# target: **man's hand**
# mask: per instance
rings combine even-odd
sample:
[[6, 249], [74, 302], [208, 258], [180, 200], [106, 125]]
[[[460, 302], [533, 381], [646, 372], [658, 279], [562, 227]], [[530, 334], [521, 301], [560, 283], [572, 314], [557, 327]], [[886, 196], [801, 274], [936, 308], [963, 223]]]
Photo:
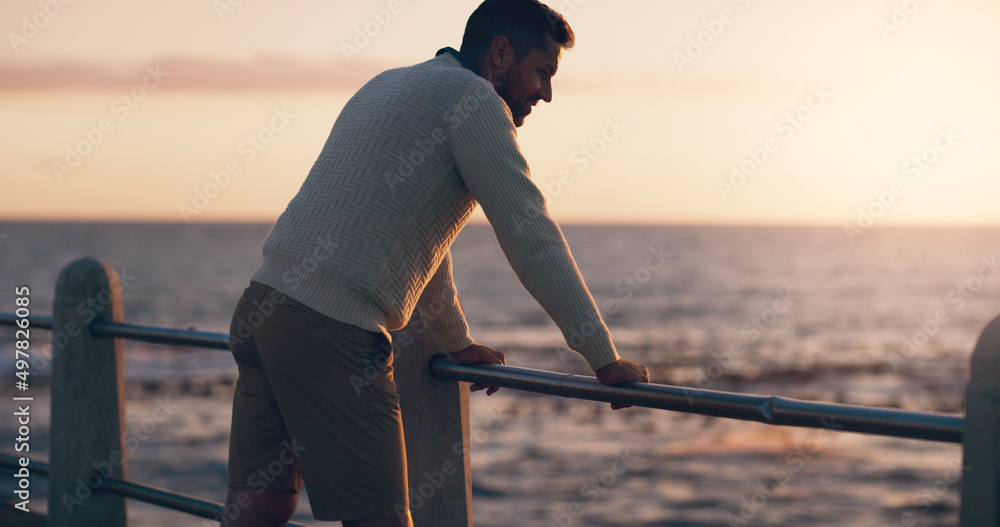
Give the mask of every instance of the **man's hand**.
[[[597, 378], [601, 383], [609, 385], [615, 385], [625, 381], [645, 382], [649, 382], [649, 378], [648, 371], [646, 367], [633, 361], [623, 359], [619, 359], [602, 367], [595, 372]], [[629, 407], [630, 405], [615, 403], [610, 403], [613, 410]]]
[[[487, 346], [477, 344], [473, 344], [462, 350], [450, 354], [452, 360], [459, 364], [468, 364], [487, 363], [505, 365], [505, 355], [501, 352], [495, 350]], [[487, 389], [487, 395], [491, 395], [497, 391], [500, 387], [481, 384], [473, 384], [470, 388], [471, 392]]]

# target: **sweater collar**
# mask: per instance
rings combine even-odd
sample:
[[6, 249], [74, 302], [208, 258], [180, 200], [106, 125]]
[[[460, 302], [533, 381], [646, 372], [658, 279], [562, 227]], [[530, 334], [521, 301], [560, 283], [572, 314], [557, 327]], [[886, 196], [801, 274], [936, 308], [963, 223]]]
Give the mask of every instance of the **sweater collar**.
[[444, 47], [436, 52], [435, 56], [439, 56], [445, 53], [449, 53], [455, 57], [464, 68], [468, 69], [474, 73], [479, 74], [479, 69], [477, 63], [468, 56], [451, 47]]

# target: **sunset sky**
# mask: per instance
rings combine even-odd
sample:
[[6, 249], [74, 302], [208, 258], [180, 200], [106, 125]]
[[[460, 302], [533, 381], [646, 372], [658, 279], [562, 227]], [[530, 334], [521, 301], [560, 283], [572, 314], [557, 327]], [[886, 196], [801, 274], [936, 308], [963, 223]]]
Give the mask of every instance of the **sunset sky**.
[[[577, 46], [565, 53], [554, 83], [554, 101], [537, 107], [519, 131], [521, 146], [557, 220], [567, 222], [883, 225], [1000, 225], [996, 204], [1000, 186], [1000, 5], [994, 0], [561, 0], [548, 3], [565, 15], [577, 34]], [[380, 70], [427, 60], [442, 46], [459, 47], [464, 24], [479, 0], [308, 1], [182, 0], [168, 2], [6, 0], [0, 22], [5, 37], [0, 47], [1, 220], [273, 221], [301, 184], [347, 97]]]

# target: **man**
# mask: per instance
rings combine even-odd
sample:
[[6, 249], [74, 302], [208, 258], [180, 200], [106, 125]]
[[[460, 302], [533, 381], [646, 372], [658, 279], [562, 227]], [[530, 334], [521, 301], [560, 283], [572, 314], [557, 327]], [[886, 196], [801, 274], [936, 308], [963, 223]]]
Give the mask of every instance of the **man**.
[[[456, 362], [504, 364], [504, 355], [471, 339], [453, 282], [449, 247], [477, 204], [482, 206], [516, 275], [605, 384], [649, 380], [645, 367], [619, 357], [557, 225], [552, 221], [517, 144], [515, 130], [539, 101], [551, 102], [552, 86], [562, 49], [572, 47], [575, 36], [562, 16], [534, 0], [485, 0], [469, 18], [460, 52], [447, 47], [425, 63], [383, 72], [361, 88], [342, 110], [315, 165], [263, 244], [263, 262], [237, 306], [231, 330], [232, 351], [239, 367], [230, 448], [226, 525], [283, 525], [293, 512], [304, 479], [316, 520], [342, 520], [345, 527], [411, 525], [408, 509], [405, 450], [391, 362], [378, 359], [390, 348], [389, 331], [403, 328], [417, 308], [442, 347]], [[472, 386], [492, 394], [498, 387]], [[373, 379], [371, 365], [381, 366]]]

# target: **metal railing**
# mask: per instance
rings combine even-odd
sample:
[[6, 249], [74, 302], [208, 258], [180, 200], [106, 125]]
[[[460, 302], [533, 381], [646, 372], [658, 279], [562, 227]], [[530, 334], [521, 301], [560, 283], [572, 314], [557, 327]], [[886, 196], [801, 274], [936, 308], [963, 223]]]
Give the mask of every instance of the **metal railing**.
[[[956, 443], [963, 442], [964, 417], [958, 415], [807, 401], [771, 396], [754, 395], [650, 383], [624, 383], [614, 386], [605, 385], [591, 377], [519, 367], [487, 364], [461, 365], [441, 354], [429, 360], [428, 368], [435, 379], [480, 383], [550, 395], [735, 419], [760, 422], [773, 425], [831, 429], [839, 431]], [[159, 344], [228, 350], [229, 334], [166, 328], [128, 323], [115, 323], [96, 318], [88, 328], [94, 337], [113, 337]], [[34, 327], [51, 329], [51, 317], [30, 317]], [[16, 317], [12, 314], [0, 312], [0, 325], [13, 325]]]
[[[995, 358], [1000, 347], [1000, 320], [999, 316], [984, 331], [973, 357], [973, 377], [969, 389], [969, 409], [966, 416], [818, 402], [646, 383], [624, 383], [614, 386], [603, 385], [594, 378], [511, 366], [458, 364], [443, 355], [433, 355], [425, 364], [430, 375], [436, 379], [480, 383], [551, 395], [759, 422], [775, 425], [806, 427], [965, 444], [966, 465], [970, 464], [971, 437], [964, 432], [976, 429], [975, 440], [987, 442], [975, 446], [975, 451], [995, 449], [998, 410], [994, 396], [1000, 389], [990, 384], [998, 377], [992, 369], [1000, 368], [1000, 358]], [[110, 321], [97, 317], [85, 324], [84, 339], [90, 339], [77, 354], [87, 355], [93, 346], [124, 339], [162, 344], [228, 350], [229, 336], [223, 333], [173, 329]], [[131, 498], [207, 518], [219, 519], [224, 505], [110, 476], [103, 476], [95, 492]], [[983, 525], [981, 518], [999, 518], [994, 496], [998, 489], [994, 476], [1000, 464], [994, 458], [989, 469], [973, 475], [984, 483], [969, 485], [973, 494], [966, 496], [967, 486], [963, 482], [962, 525]], [[31, 328], [52, 330], [57, 326], [73, 324], [71, 310], [63, 308], [62, 314], [54, 317], [28, 316]], [[0, 468], [18, 470], [18, 457], [0, 452]], [[38, 474], [49, 475], [49, 465], [32, 459], [29, 467]], [[0, 312], [0, 325], [15, 325], [18, 318], [13, 314]], [[70, 264], [67, 269], [82, 262], [90, 273], [95, 261], [88, 259]], [[102, 287], [113, 289], [116, 278], [110, 270], [111, 285], [104, 281]], [[971, 402], [981, 392], [988, 402]], [[969, 507], [985, 506], [972, 512], [965, 510], [970, 501], [976, 501]], [[73, 294], [83, 295], [86, 289], [78, 287]], [[52, 458], [54, 463], [56, 442], [54, 432]], [[120, 297], [115, 293], [118, 310], [120, 319]], [[969, 500], [968, 496], [979, 496], [983, 500]], [[59, 283], [68, 290], [73, 289], [64, 284], [62, 276]], [[53, 379], [53, 402], [57, 384]], [[116, 397], [123, 403], [121, 389]], [[462, 418], [467, 435], [467, 418]], [[57, 420], [53, 410], [53, 431]], [[467, 415], [467, 406], [459, 406]], [[109, 353], [121, 354], [120, 348]], [[470, 483], [466, 482], [469, 499]], [[98, 351], [106, 354], [110, 348]]]
[[[229, 351], [229, 338], [227, 334], [219, 333], [176, 329], [112, 322], [97, 317], [89, 325], [89, 333], [95, 337], [117, 337], [131, 340], [170, 345], [188, 346]], [[35, 328], [51, 330], [53, 325], [52, 317], [31, 315], [27, 317], [31, 326]], [[12, 313], [0, 313], [0, 325], [15, 326], [18, 318]]]
[[[223, 514], [223, 505], [213, 501], [201, 499], [175, 492], [114, 477], [102, 476], [99, 485], [90, 488], [95, 492], [105, 492], [186, 513], [207, 519], [216, 520]], [[4, 453], [0, 453], [0, 468], [13, 472], [20, 468], [18, 457]], [[45, 476], [49, 476], [49, 464], [33, 459], [29, 463], [28, 467], [33, 473]], [[309, 527], [290, 521], [287, 525], [294, 527]]]
[[963, 416], [806, 401], [785, 398], [689, 388], [650, 383], [624, 383], [613, 386], [601, 384], [597, 378], [517, 367], [487, 364], [477, 365], [460, 365], [442, 355], [432, 358], [429, 365], [432, 375], [441, 380], [454, 380], [485, 384], [572, 398], [622, 404], [757, 422], [775, 425], [816, 428], [955, 443], [962, 443], [964, 422]]

